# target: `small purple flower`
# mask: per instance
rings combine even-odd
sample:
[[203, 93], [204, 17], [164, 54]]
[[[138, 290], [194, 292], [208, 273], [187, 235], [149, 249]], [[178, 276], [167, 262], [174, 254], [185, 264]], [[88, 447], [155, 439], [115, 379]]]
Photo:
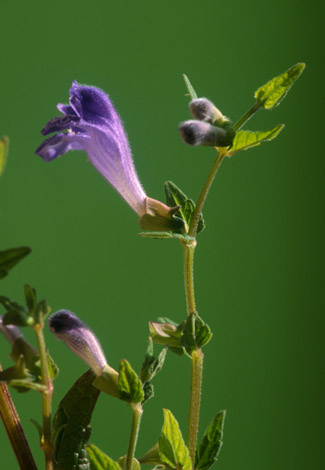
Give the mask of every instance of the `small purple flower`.
[[108, 96], [101, 90], [92, 86], [79, 85], [75, 80], [70, 90], [70, 105], [58, 104], [58, 108], [62, 115], [51, 120], [41, 131], [44, 136], [54, 132], [56, 133], [47, 139], [37, 148], [36, 153], [48, 162], [64, 154], [70, 150], [84, 150], [95, 167], [114, 187], [141, 218], [146, 212], [146, 195], [140, 183], [134, 166], [128, 141], [121, 120]]
[[107, 361], [97, 338], [87, 325], [83, 322], [72, 312], [65, 310], [60, 310], [51, 316], [48, 321], [50, 329], [58, 339], [64, 341], [67, 346], [87, 364], [92, 368], [96, 375], [100, 375]]

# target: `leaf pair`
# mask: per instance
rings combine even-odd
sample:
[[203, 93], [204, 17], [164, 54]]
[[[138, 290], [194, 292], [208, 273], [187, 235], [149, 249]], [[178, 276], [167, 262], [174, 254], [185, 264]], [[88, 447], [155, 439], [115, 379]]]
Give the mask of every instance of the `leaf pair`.
[[[188, 236], [187, 234], [191, 225], [192, 219], [194, 215], [196, 206], [193, 200], [188, 197], [176, 184], [171, 181], [167, 181], [164, 185], [166, 200], [168, 206], [173, 207], [178, 207], [177, 211], [174, 215], [183, 221], [182, 230], [178, 230], [173, 232], [155, 232], [149, 231], [138, 234], [143, 237], [160, 239], [175, 238], [186, 243], [194, 240], [193, 238]], [[199, 219], [197, 233], [199, 233], [204, 230], [205, 226], [204, 220], [202, 214], [201, 214]]]
[[160, 319], [163, 320], [167, 320], [170, 322], [149, 322], [150, 335], [153, 341], [153, 342], [167, 346], [168, 346], [171, 351], [181, 355], [184, 351], [190, 356], [193, 351], [199, 349], [208, 343], [212, 337], [212, 333], [210, 327], [199, 316], [196, 311], [188, 316], [186, 320], [179, 325], [167, 319]]
[[3, 325], [13, 325], [23, 327], [31, 327], [43, 323], [45, 319], [49, 314], [51, 310], [46, 301], [45, 300], [37, 301], [36, 290], [29, 285], [25, 285], [24, 290], [26, 303], [26, 307], [23, 306], [5, 296], [0, 296], [0, 302], [6, 310], [3, 320]]
[[[151, 449], [140, 459], [140, 463], [155, 465], [164, 465], [166, 468], [176, 470], [188, 470], [192, 469], [192, 464], [188, 449], [185, 443], [177, 420], [169, 410], [164, 410], [164, 422], [158, 443]], [[226, 412], [221, 410], [214, 418], [206, 430], [196, 450], [194, 469], [198, 470], [207, 470], [214, 464], [216, 460], [222, 445], [223, 429]]]

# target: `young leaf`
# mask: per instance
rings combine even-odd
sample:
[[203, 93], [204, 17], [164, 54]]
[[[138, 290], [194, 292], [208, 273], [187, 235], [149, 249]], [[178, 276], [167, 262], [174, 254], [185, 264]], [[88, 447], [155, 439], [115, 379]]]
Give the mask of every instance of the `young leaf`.
[[295, 81], [299, 78], [305, 67], [305, 63], [298, 63], [290, 68], [279, 76], [275, 77], [265, 84], [256, 90], [254, 95], [255, 99], [259, 102], [261, 106], [268, 110], [270, 110], [279, 105], [282, 100], [286, 95]]
[[177, 421], [173, 415], [168, 409], [164, 409], [164, 422], [159, 440], [159, 451], [161, 462], [168, 466], [169, 468], [177, 470], [191, 470], [192, 464], [188, 449], [185, 444]]
[[44, 390], [44, 386], [36, 382], [36, 377], [32, 375], [26, 366], [24, 357], [22, 354], [18, 359], [16, 365], [12, 367], [6, 369], [0, 372], [0, 381], [8, 382], [7, 384], [17, 389], [18, 392], [26, 392], [30, 389], [34, 389], [40, 391]]
[[183, 324], [176, 326], [174, 324], [164, 323], [159, 323], [149, 322], [149, 327], [150, 335], [154, 343], [160, 344], [166, 346], [168, 346], [171, 351], [175, 352], [181, 356], [184, 352], [182, 344], [182, 334]]
[[268, 130], [264, 131], [259, 131], [241, 130], [237, 132], [234, 140], [232, 145], [228, 151], [226, 156], [230, 157], [240, 150], [245, 150], [259, 145], [263, 142], [270, 141], [276, 138], [281, 131], [284, 127], [284, 124], [280, 124]]
[[156, 359], [153, 353], [153, 342], [151, 337], [149, 337], [149, 342], [147, 350], [143, 364], [140, 373], [140, 378], [143, 384], [144, 398], [143, 403], [144, 403], [154, 396], [154, 389], [151, 383], [152, 379], [159, 373], [163, 366], [167, 352], [167, 347], [163, 348]]
[[226, 411], [220, 411], [215, 417], [210, 424], [205, 432], [203, 437], [198, 447], [196, 452], [195, 465], [196, 470], [208, 470], [214, 463], [217, 459], [218, 454], [222, 445], [223, 429], [225, 419]]
[[154, 376], [158, 374], [162, 368], [166, 357], [167, 352], [167, 348], [164, 347], [156, 359], [153, 353], [153, 342], [151, 337], [149, 337], [149, 342], [144, 362], [141, 369], [140, 373], [140, 377], [143, 382], [147, 382], [153, 380]]
[[25, 285], [24, 288], [26, 303], [28, 310], [31, 313], [33, 313], [36, 307], [37, 302], [36, 291], [35, 289], [28, 285]]
[[0, 139], [0, 177], [3, 172], [6, 164], [8, 154], [9, 138], [5, 136], [4, 137]]
[[137, 403], [141, 403], [144, 399], [144, 394], [141, 381], [136, 373], [132, 368], [129, 362], [125, 359], [120, 361], [119, 375], [118, 382], [120, 395], [121, 399], [130, 402]]
[[[167, 181], [164, 185], [167, 205], [172, 206], [180, 206], [179, 210], [175, 213], [183, 219], [186, 225], [187, 231], [191, 221], [192, 217], [196, 206], [193, 200], [189, 199], [182, 190], [175, 185], [172, 181]], [[203, 216], [201, 214], [199, 221], [197, 233], [200, 233], [205, 227]]]
[[57, 376], [59, 372], [59, 368], [47, 350], [47, 358], [49, 373], [51, 379], [54, 380]]
[[188, 316], [184, 325], [183, 332], [182, 343], [186, 351], [190, 355], [196, 349], [200, 348], [209, 342], [212, 336], [211, 328], [195, 313], [193, 313]]
[[91, 385], [96, 376], [90, 369], [80, 377], [70, 389], [60, 403], [53, 420], [53, 441], [54, 449], [53, 458], [54, 470], [61, 470], [82, 469], [89, 470], [89, 463], [85, 448], [91, 433], [90, 422], [100, 391]]
[[29, 247], [20, 247], [18, 248], [14, 248], [3, 251], [0, 251], [0, 279], [6, 276], [9, 270], [13, 267], [32, 251]]
[[183, 78], [185, 83], [186, 89], [187, 87], [188, 95], [190, 96], [191, 100], [197, 99], [197, 95], [187, 76], [184, 74], [183, 73]]
[[90, 464], [90, 470], [121, 470], [119, 464], [108, 456], [103, 452], [99, 448], [93, 444], [88, 444], [86, 448], [88, 457]]
[[[118, 463], [120, 467], [120, 470], [124, 470], [126, 466], [127, 456], [125, 456], [127, 455], [123, 456], [118, 459]], [[139, 461], [135, 458], [134, 457], [132, 462], [131, 469], [132, 470], [140, 470], [140, 466]]]

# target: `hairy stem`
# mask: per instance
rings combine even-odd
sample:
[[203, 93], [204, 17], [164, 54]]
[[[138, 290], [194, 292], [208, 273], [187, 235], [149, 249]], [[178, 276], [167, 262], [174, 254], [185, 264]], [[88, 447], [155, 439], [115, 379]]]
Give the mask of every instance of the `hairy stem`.
[[131, 405], [133, 414], [131, 430], [130, 434], [129, 443], [126, 461], [125, 470], [131, 470], [132, 468], [133, 460], [140, 426], [141, 419], [143, 411], [142, 407], [140, 403], [132, 403]]
[[43, 425], [43, 438], [41, 444], [42, 449], [45, 455], [45, 466], [46, 470], [53, 470], [52, 457], [51, 426], [51, 416], [52, 400], [53, 386], [49, 371], [47, 353], [43, 331], [43, 324], [37, 324], [33, 327], [36, 333], [41, 362], [42, 384], [46, 387], [42, 392], [42, 403]]
[[18, 415], [7, 386], [5, 383], [0, 383], [0, 415], [2, 420], [10, 442], [21, 470], [37, 470], [37, 468], [24, 432]]
[[184, 279], [186, 298], [186, 302], [188, 316], [196, 311], [195, 301], [194, 286], [193, 266], [194, 260], [194, 252], [196, 245], [196, 240], [189, 242], [184, 243]]
[[203, 354], [201, 349], [196, 349], [198, 350], [193, 351], [191, 357], [192, 361], [191, 374], [191, 384], [190, 401], [189, 418], [188, 425], [187, 444], [192, 462], [193, 468], [195, 463], [195, 454], [197, 442], [197, 438], [199, 423], [200, 404], [201, 398], [202, 373], [203, 369]]

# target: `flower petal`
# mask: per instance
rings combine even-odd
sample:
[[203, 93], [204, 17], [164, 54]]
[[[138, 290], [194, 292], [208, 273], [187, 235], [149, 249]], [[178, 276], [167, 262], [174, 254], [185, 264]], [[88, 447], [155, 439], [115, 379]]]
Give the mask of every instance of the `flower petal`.
[[78, 116], [87, 122], [94, 124], [99, 124], [99, 125], [114, 121], [117, 115], [111, 102], [106, 94], [101, 90], [95, 87], [79, 85], [75, 82], [74, 82], [70, 90], [70, 105]]
[[43, 158], [44, 161], [48, 162], [64, 154], [70, 150], [84, 150], [84, 144], [89, 138], [86, 134], [63, 133], [59, 133], [45, 140], [37, 149], [35, 153]]

